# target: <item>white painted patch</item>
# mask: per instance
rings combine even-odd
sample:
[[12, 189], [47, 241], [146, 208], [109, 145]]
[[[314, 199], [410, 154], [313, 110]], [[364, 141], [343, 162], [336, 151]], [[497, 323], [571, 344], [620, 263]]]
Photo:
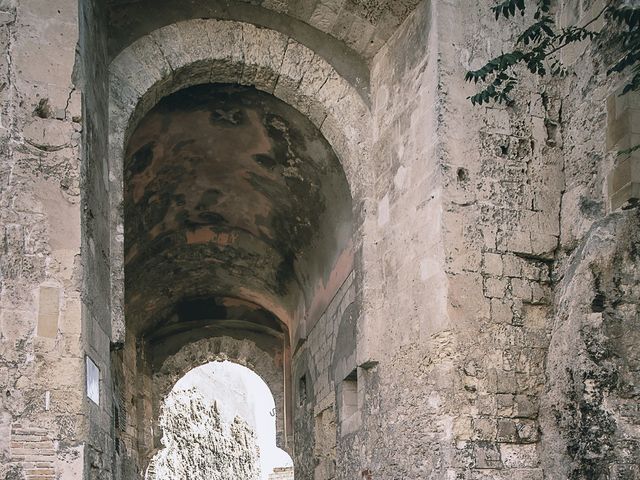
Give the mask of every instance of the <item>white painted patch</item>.
[[57, 479], [62, 480], [75, 480], [83, 478], [84, 456], [84, 450], [83, 445], [78, 445], [80, 446], [66, 448], [58, 452], [56, 460], [56, 470], [58, 473]]
[[100, 374], [99, 368], [97, 366], [88, 355], [86, 358], [86, 382], [87, 394], [88, 398], [92, 400], [96, 405], [100, 405], [100, 392], [99, 388]]
[[390, 218], [390, 213], [389, 198], [388, 193], [378, 204], [378, 226], [382, 227], [387, 224]]

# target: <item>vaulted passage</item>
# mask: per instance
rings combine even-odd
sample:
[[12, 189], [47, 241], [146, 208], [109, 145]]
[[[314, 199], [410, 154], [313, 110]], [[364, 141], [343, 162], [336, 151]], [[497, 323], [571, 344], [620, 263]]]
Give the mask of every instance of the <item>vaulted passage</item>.
[[247, 328], [263, 332], [282, 332], [279, 319], [291, 329], [293, 320], [315, 312], [326, 299], [321, 295], [336, 265], [344, 277], [352, 268], [351, 237], [351, 203], [346, 181], [336, 156], [315, 127], [297, 111], [272, 96], [247, 87], [207, 85], [182, 90], [162, 100], [139, 125], [130, 141], [125, 163], [125, 247], [128, 328], [156, 339], [188, 330], [209, 328], [213, 319], [220, 328]]
[[339, 159], [315, 126], [299, 112], [271, 95], [247, 86], [208, 84], [187, 88], [164, 98], [140, 121], [129, 139], [124, 162], [125, 294], [126, 341], [123, 349], [113, 355], [114, 386], [124, 399], [132, 398], [132, 408], [123, 400], [115, 413], [122, 432], [116, 432], [123, 471], [142, 472], [162, 446], [161, 407], [175, 382], [192, 369], [212, 361], [228, 359], [252, 369], [266, 381], [274, 395], [278, 445], [293, 453], [292, 342], [304, 337], [304, 332], [316, 323], [354, 268], [351, 196]]

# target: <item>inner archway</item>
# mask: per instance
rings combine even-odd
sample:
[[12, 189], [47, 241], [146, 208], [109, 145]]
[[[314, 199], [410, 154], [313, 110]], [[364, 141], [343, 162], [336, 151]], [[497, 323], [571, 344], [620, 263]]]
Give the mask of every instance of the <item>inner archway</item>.
[[[277, 444], [291, 454], [295, 450], [293, 430], [296, 404], [291, 353], [306, 340], [307, 331], [316, 325], [345, 283], [352, 285], [354, 260], [352, 202], [344, 171], [334, 151], [319, 130], [308, 118], [273, 95], [243, 85], [204, 84], [180, 90], [160, 100], [137, 124], [128, 141], [124, 161], [124, 235], [126, 336], [123, 349], [113, 353], [117, 462], [125, 472], [142, 472], [162, 447], [161, 403], [176, 380], [193, 368], [213, 360], [229, 359], [252, 369], [265, 379], [275, 398]], [[297, 455], [309, 456], [313, 446], [307, 442]]]
[[276, 408], [273, 395], [262, 378], [246, 367], [227, 361], [209, 363], [192, 369], [176, 383], [163, 401], [160, 424], [163, 430], [163, 448], [155, 455], [147, 470], [146, 480], [164, 480], [184, 478], [244, 478], [252, 480], [268, 480], [274, 477], [293, 480], [293, 464], [290, 456], [276, 446]]

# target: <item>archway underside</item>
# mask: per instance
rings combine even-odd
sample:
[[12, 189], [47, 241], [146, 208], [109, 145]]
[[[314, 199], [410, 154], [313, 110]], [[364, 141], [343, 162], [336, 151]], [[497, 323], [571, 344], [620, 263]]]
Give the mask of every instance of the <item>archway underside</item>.
[[341, 257], [351, 260], [351, 201], [346, 180], [336, 156], [317, 129], [304, 116], [275, 97], [248, 87], [204, 85], [183, 90], [167, 97], [146, 115], [130, 138], [125, 159], [125, 250], [127, 327], [135, 334], [159, 340], [188, 330], [212, 328], [239, 328], [280, 336], [284, 333], [280, 321], [291, 327], [293, 318], [303, 317], [324, 288]]

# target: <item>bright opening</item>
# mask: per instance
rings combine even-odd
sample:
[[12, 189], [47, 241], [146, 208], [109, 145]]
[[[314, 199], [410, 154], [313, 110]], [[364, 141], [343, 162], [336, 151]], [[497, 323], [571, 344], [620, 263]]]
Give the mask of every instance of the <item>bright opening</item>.
[[153, 459], [146, 475], [147, 480], [190, 480], [201, 479], [211, 480], [235, 478], [245, 480], [293, 480], [292, 460], [288, 454], [276, 446], [275, 401], [268, 386], [259, 376], [249, 369], [240, 365], [225, 361], [210, 363], [192, 370], [179, 380], [164, 401], [161, 421], [164, 447]]

